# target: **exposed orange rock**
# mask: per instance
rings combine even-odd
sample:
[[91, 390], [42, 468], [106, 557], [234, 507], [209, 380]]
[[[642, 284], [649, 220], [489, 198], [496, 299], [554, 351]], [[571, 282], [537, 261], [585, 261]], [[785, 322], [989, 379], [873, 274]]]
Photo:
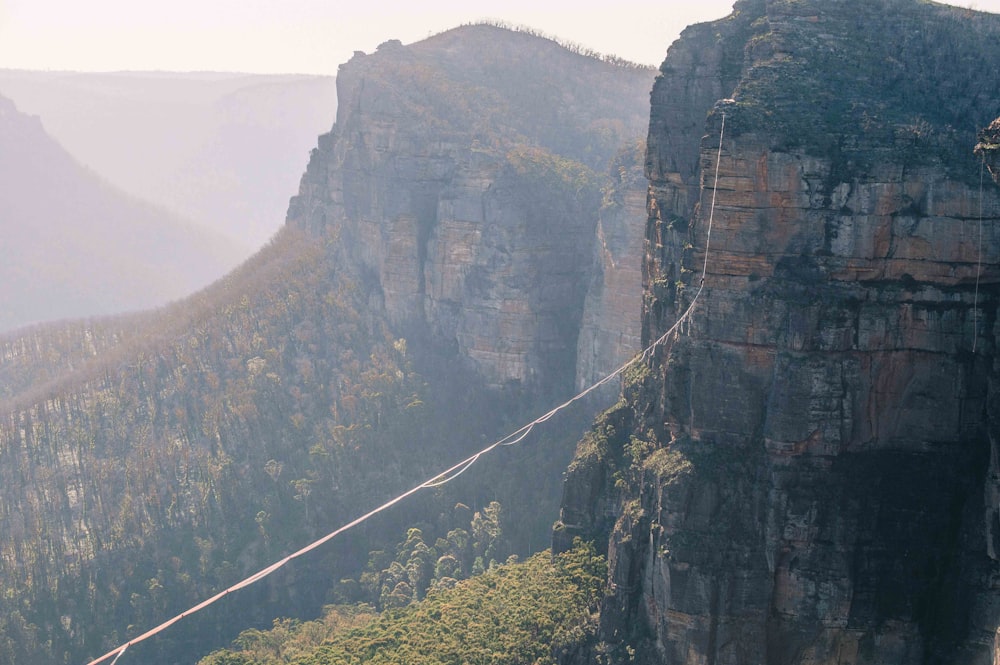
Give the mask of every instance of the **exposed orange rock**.
[[[655, 341], [685, 313], [707, 272], [697, 303], [682, 327], [625, 386], [625, 401], [611, 413], [599, 457], [586, 448], [568, 476], [564, 513], [577, 519], [555, 539], [560, 548], [575, 534], [607, 539], [612, 588], [602, 611], [601, 636], [610, 652], [630, 646], [638, 663], [753, 665], [985, 664], [994, 659], [994, 636], [1000, 620], [1000, 416], [997, 312], [1000, 302], [1000, 188], [990, 181], [980, 190], [973, 129], [954, 130], [959, 105], [985, 124], [1000, 104], [1000, 75], [939, 53], [945, 42], [979, 63], [1000, 54], [1000, 19], [923, 2], [765, 2], [746, 0], [726, 20], [690, 28], [671, 48], [653, 92], [647, 164], [650, 199], [645, 251], [643, 343]], [[947, 102], [920, 100], [909, 87], [917, 83], [953, 93]], [[975, 102], [960, 93], [963, 85], [991, 90]], [[652, 452], [636, 454], [638, 439]]]

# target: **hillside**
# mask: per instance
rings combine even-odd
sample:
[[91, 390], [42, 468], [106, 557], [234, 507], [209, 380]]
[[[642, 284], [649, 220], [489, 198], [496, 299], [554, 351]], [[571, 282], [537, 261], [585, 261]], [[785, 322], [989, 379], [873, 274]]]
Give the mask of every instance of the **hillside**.
[[522, 563], [512, 562], [497, 566], [474, 578], [453, 585], [435, 586], [423, 601], [373, 618], [369, 608], [336, 606], [327, 608], [321, 620], [301, 624], [278, 620], [271, 631], [247, 631], [237, 639], [237, 648], [219, 651], [200, 661], [200, 665], [275, 665], [292, 661], [300, 665], [352, 665], [356, 663], [420, 665], [447, 662], [489, 662], [498, 665], [552, 665], [574, 655], [594, 632], [593, 612], [601, 595], [606, 571], [604, 560], [584, 545], [555, 557], [545, 551]]
[[[540, 37], [486, 26], [468, 26], [407, 47], [391, 42], [342, 66], [338, 79], [340, 105], [332, 133], [320, 137], [284, 227], [264, 249], [228, 276], [189, 298], [149, 314], [41, 327], [0, 338], [0, 575], [11, 582], [0, 604], [0, 661], [15, 663], [77, 661], [100, 654], [421, 481], [551, 407], [551, 396], [569, 394], [576, 374], [575, 351], [594, 263], [597, 224], [614, 154], [641, 135], [652, 72], [581, 56]], [[504, 448], [443, 489], [427, 492], [235, 598], [221, 602], [179, 630], [129, 650], [129, 657], [150, 663], [192, 660], [228, 643], [241, 629], [269, 625], [274, 616], [314, 617], [337, 591], [340, 578], [360, 575], [372, 552], [393, 543], [400, 528], [422, 521], [440, 529], [458, 500], [478, 511], [497, 499], [503, 506], [503, 540], [490, 551], [497, 560], [542, 549], [557, 511], [559, 479], [591, 411], [583, 407], [516, 448]]]
[[225, 236], [238, 250], [241, 260], [263, 245], [280, 227], [303, 166], [318, 133], [329, 130], [336, 112], [335, 82], [332, 77], [222, 73], [142, 72], [87, 73], [0, 70], [0, 93], [8, 97], [25, 113], [39, 116], [47, 132], [69, 151], [77, 161], [100, 174], [116, 187]]
[[[998, 429], [997, 298], [1000, 291], [1000, 191], [984, 174], [973, 147], [1000, 107], [1000, 73], [985, 64], [1000, 60], [1000, 16], [913, 0], [829, 1], [743, 0], [725, 20], [689, 28], [670, 49], [653, 92], [646, 164], [650, 195], [644, 264], [643, 344], [662, 339], [649, 363], [627, 380], [623, 399], [583, 441], [567, 476], [557, 546], [579, 535], [608, 543], [609, 595], [602, 601], [600, 632], [617, 662], [760, 664], [995, 664], [994, 636], [1000, 621], [1000, 560], [996, 548]], [[680, 334], [661, 337], [683, 318]]]
[[8, 253], [0, 267], [0, 331], [36, 322], [80, 316], [107, 314], [157, 306], [191, 293], [232, 269], [241, 254], [222, 237], [122, 193], [77, 163], [44, 131], [39, 120], [19, 112], [12, 102], [0, 96], [0, 227]]

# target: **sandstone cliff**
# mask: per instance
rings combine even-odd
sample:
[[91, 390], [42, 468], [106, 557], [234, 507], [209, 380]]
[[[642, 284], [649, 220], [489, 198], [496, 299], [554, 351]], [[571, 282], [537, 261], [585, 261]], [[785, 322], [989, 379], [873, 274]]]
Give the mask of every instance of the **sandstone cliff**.
[[[671, 47], [654, 89], [646, 166], [650, 190], [644, 269], [643, 343], [659, 338], [687, 307], [701, 282], [711, 198], [717, 196], [704, 290], [683, 332], [658, 347], [649, 364], [628, 373], [623, 398], [582, 442], [567, 478], [557, 548], [578, 534], [608, 540], [611, 591], [602, 608], [600, 645], [589, 658], [611, 653], [613, 662], [748, 664], [990, 663], [1000, 614], [997, 468], [1000, 413], [996, 318], [1000, 269], [1000, 191], [991, 181], [981, 190], [974, 136], [1000, 109], [1000, 74], [983, 64], [1000, 60], [1000, 17], [926, 3], [899, 1], [744, 0], [723, 21], [691, 28]], [[716, 192], [712, 189], [723, 114], [726, 120]]]
[[[476, 370], [495, 386], [514, 384], [542, 390], [566, 392], [572, 385], [585, 298], [593, 269], [595, 232], [608, 163], [621, 146], [642, 136], [651, 70], [624, 67], [576, 54], [546, 40], [489, 26], [468, 26], [410, 46], [388, 41], [373, 55], [358, 54], [338, 73], [338, 119], [331, 133], [322, 137], [290, 209], [289, 224], [336, 234], [351, 251], [343, 260], [357, 263], [372, 301], [405, 336], [428, 340]], [[635, 349], [627, 338], [617, 353], [624, 358]], [[632, 319], [639, 320], [638, 300], [633, 296]]]
[[642, 253], [647, 183], [642, 168], [645, 143], [640, 143], [623, 150], [613, 164], [611, 171], [613, 183], [605, 196], [598, 219], [594, 249], [594, 269], [584, 305], [583, 318], [577, 345], [577, 389], [583, 389], [614, 371], [640, 349], [641, 265], [638, 259]]

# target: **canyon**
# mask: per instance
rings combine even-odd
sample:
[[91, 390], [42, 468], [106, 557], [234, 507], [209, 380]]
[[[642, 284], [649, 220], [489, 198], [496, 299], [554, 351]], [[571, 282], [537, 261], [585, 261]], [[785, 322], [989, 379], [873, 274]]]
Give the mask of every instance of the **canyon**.
[[[516, 424], [537, 416], [575, 388], [580, 333], [586, 322], [593, 329], [589, 374], [623, 361], [636, 350], [641, 288], [639, 267], [599, 266], [607, 256], [625, 266], [625, 253], [641, 243], [642, 227], [626, 223], [645, 195], [638, 163], [653, 69], [582, 53], [535, 34], [485, 24], [460, 27], [409, 46], [390, 39], [371, 54], [358, 53], [338, 71], [337, 122], [316, 143], [283, 227], [258, 253], [220, 280], [156, 311], [40, 325], [0, 335], [0, 577], [9, 581], [0, 604], [0, 662], [87, 661], [407, 489]], [[503, 537], [478, 566], [544, 548], [559, 502], [559, 478], [594, 410], [586, 405], [468, 473], [246, 592], [239, 602], [219, 602], [185, 629], [130, 648], [128, 657], [151, 663], [195, 660], [249, 628], [269, 626], [275, 616], [314, 617], [327, 602], [362, 602], [340, 582], [361, 575], [374, 552], [395, 548], [400, 532], [418, 521], [426, 534], [449, 535], [449, 514], [466, 514], [464, 526], [495, 500], [503, 505]], [[623, 335], [603, 311], [631, 312], [632, 332]], [[418, 599], [428, 585], [401, 587], [393, 602]]]
[[0, 337], [0, 574], [12, 582], [0, 624], [0, 655], [16, 663], [100, 653], [420, 480], [441, 460], [461, 457], [626, 363], [619, 400], [588, 428], [562, 474], [587, 412], [498, 458], [248, 596], [209, 615], [189, 633], [129, 653], [155, 663], [195, 655], [283, 612], [316, 612], [405, 527], [417, 522], [430, 534], [461, 497], [478, 507], [502, 496], [508, 553], [536, 550], [559, 501], [549, 491], [565, 478], [553, 549], [568, 552], [581, 537], [607, 556], [608, 575], [599, 608], [552, 655], [562, 665], [756, 665], [993, 664], [1000, 662], [1000, 367], [999, 359], [1000, 189], [995, 181], [1000, 81], [1000, 16], [913, 0], [739, 0], [725, 19], [687, 28], [658, 71], [589, 56], [524, 31], [469, 25], [408, 46], [392, 39], [344, 64], [337, 75], [337, 122], [316, 143], [281, 232], [249, 262], [197, 295], [150, 314], [47, 326]]

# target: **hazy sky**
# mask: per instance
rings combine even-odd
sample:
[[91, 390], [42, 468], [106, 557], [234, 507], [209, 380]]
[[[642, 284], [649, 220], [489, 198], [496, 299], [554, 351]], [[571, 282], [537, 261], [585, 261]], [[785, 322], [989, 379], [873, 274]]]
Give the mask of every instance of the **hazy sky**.
[[[573, 0], [506, 0], [502, 4], [475, 0], [155, 0], [0, 0], [0, 68], [57, 69], [88, 71], [143, 70], [204, 70], [273, 73], [332, 73], [357, 50], [370, 52], [381, 42], [394, 37], [408, 43], [462, 23], [489, 18], [527, 25], [564, 40], [639, 62], [658, 65], [682, 28], [691, 23], [719, 18], [729, 13], [733, 0]], [[1000, 13], [1000, 0], [978, 0], [950, 3]]]

